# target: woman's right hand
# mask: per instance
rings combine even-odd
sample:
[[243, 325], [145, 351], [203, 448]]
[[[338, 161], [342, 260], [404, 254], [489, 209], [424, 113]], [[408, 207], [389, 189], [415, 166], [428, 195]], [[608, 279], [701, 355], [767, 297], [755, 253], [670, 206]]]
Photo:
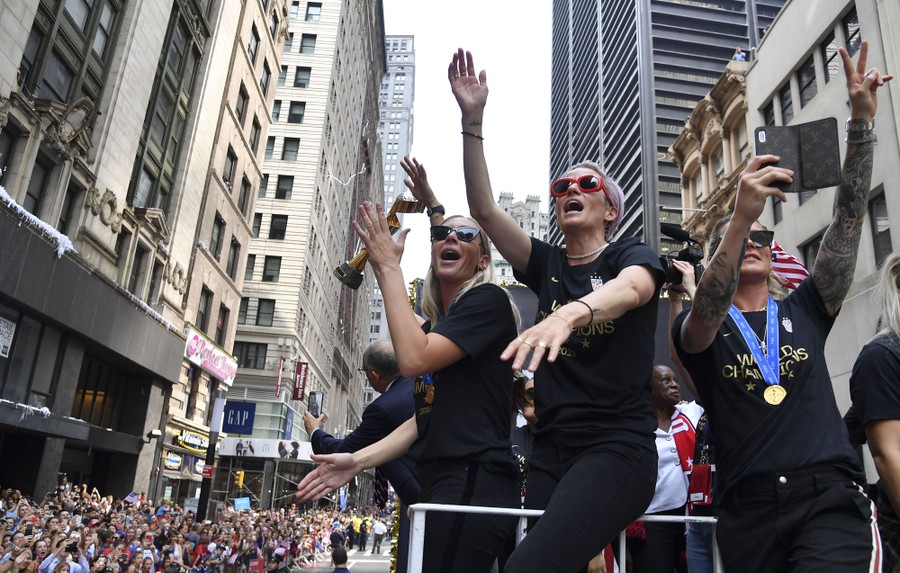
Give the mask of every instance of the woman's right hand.
[[405, 155], [401, 162], [401, 166], [409, 177], [404, 179], [404, 183], [418, 201], [429, 207], [436, 206], [438, 202], [433, 191], [428, 182], [425, 167], [416, 159]]
[[770, 197], [775, 197], [782, 202], [787, 202], [787, 198], [783, 191], [777, 187], [775, 183], [791, 183], [795, 174], [792, 170], [774, 165], [781, 158], [773, 155], [760, 155], [752, 159], [739, 177], [735, 202], [733, 221], [742, 218], [747, 228], [758, 219]]
[[481, 116], [485, 107], [488, 94], [488, 87], [486, 81], [486, 72], [483, 70], [478, 74], [474, 65], [472, 53], [459, 48], [453, 57], [448, 69], [448, 79], [463, 116]]
[[320, 499], [330, 492], [335, 490], [347, 483], [362, 470], [355, 463], [352, 453], [339, 453], [324, 455], [311, 454], [311, 460], [323, 463], [306, 475], [298, 485], [296, 496], [301, 500], [305, 501], [310, 500], [315, 501]]

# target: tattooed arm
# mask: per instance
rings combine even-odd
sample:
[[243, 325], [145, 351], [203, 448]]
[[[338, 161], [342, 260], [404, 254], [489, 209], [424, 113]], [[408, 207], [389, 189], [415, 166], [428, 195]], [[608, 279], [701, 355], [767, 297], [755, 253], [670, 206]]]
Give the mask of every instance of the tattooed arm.
[[474, 65], [472, 54], [461, 49], [454, 55], [448, 70], [448, 77], [453, 93], [462, 113], [463, 157], [466, 191], [470, 213], [491, 239], [501, 254], [516, 270], [525, 272], [531, 251], [531, 242], [527, 233], [494, 200], [483, 148], [482, 128], [483, 114], [488, 94], [485, 70], [478, 73]]
[[[738, 290], [738, 282], [751, 228], [764, 208], [769, 196], [775, 196], [784, 201], [784, 193], [774, 186], [777, 182], [791, 182], [793, 175], [791, 170], [770, 165], [778, 160], [777, 156], [765, 155], [753, 158], [740, 176], [733, 215], [698, 285], [690, 312], [682, 325], [680, 333], [680, 347], [688, 353], [698, 353], [708, 348], [725, 318]], [[743, 288], [758, 291], [763, 300], [767, 297], [766, 282], [764, 277]]]
[[[847, 152], [842, 171], [842, 180], [835, 197], [832, 222], [824, 234], [811, 277], [822, 297], [829, 315], [836, 315], [852, 283], [870, 187], [874, 152], [874, 141], [868, 132], [848, 134]], [[851, 108], [851, 119], [867, 122], [873, 121], [877, 107], [876, 90], [886, 81], [890, 80], [892, 76], [883, 76], [875, 69], [865, 72], [868, 44], [864, 41], [861, 46], [859, 60], [855, 66], [844, 48], [839, 49], [846, 77]]]

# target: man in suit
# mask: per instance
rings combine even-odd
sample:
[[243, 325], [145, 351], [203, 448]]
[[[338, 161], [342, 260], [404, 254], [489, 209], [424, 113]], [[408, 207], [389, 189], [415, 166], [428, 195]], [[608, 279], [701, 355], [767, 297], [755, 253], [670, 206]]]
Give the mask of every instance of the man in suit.
[[[401, 377], [391, 342], [382, 339], [370, 344], [363, 353], [362, 368], [371, 386], [381, 395], [364, 410], [359, 426], [343, 439], [337, 439], [321, 429], [324, 414], [316, 418], [304, 411], [304, 425], [309, 434], [313, 451], [318, 454], [358, 451], [390, 434], [394, 429], [414, 416], [413, 379]], [[402, 573], [406, 571], [406, 566], [409, 523], [406, 514], [406, 506], [417, 501], [421, 489], [416, 472], [415, 463], [405, 455], [377, 468], [389, 481], [402, 501], [397, 571]]]

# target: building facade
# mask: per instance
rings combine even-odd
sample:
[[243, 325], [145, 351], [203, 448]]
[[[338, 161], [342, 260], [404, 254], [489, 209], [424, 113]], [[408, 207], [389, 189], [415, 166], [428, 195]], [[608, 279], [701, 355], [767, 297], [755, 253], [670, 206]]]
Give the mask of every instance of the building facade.
[[[160, 439], [149, 431], [166, 429], [168, 403], [180, 380], [186, 337], [182, 329], [196, 217], [181, 217], [182, 207], [198, 200], [187, 171], [204, 78], [213, 63], [211, 52], [223, 3], [213, 0], [139, 3], [111, 0], [91, 3], [46, 1], [3, 4], [0, 13], [8, 40], [0, 49], [0, 155], [3, 166], [0, 214], [4, 251], [0, 259], [2, 321], [0, 455], [8, 483], [39, 496], [54, 488], [59, 473], [67, 473], [71, 483], [88, 483], [117, 496], [150, 489], [159, 461]], [[190, 239], [185, 245], [172, 243], [183, 226]]]
[[[737, 178], [753, 154], [755, 129], [773, 125], [792, 125], [834, 116], [841, 132], [849, 110], [838, 47], [844, 47], [857, 58], [861, 39], [869, 41], [868, 64], [889, 72], [900, 66], [900, 7], [894, 3], [871, 3], [846, 0], [817, 0], [806, 2], [788, 1], [759, 45], [755, 62], [731, 62], [714, 88], [697, 107], [672, 149], [672, 156], [682, 170], [682, 204], [695, 210], [685, 211], [685, 228], [701, 242], [712, 225], [733, 207]], [[878, 135], [867, 217], [864, 225], [852, 287], [828, 338], [825, 355], [840, 410], [845, 413], [850, 404], [848, 381], [859, 350], [875, 334], [875, 311], [870, 297], [878, 266], [900, 241], [900, 229], [889, 220], [892, 214], [900, 213], [900, 167], [896, 160], [900, 152], [900, 87], [890, 82], [879, 90], [876, 129]], [[789, 194], [787, 203], [771, 202], [759, 220], [774, 231], [777, 242], [812, 270], [822, 235], [831, 221], [835, 188]], [[876, 476], [870, 458], [866, 457], [870, 477]], [[814, 26], [807, 17], [812, 12], [818, 15]], [[718, 171], [719, 156], [724, 168]]]
[[[239, 370], [227, 402], [255, 404], [255, 422], [247, 436], [253, 439], [306, 440], [301, 418], [310, 392], [322, 392], [330, 431], [344, 433], [358, 425], [363, 399], [363, 376], [357, 372], [368, 336], [370, 280], [357, 291], [344, 287], [333, 275], [333, 269], [356, 254], [358, 241], [350, 225], [362, 200], [383, 200], [382, 156], [377, 134], [379, 88], [386, 68], [382, 3], [357, 0], [312, 2], [293, 0], [288, 3], [286, 42], [276, 73], [275, 98], [269, 111], [273, 120], [263, 149], [262, 182], [258, 189], [244, 274], [243, 298], [239, 303], [234, 351]], [[258, 498], [269, 500], [291, 485], [275, 479], [276, 473], [298, 481], [301, 468], [274, 458], [243, 455], [224, 460], [219, 467], [242, 467], [246, 482], [253, 475]], [[219, 498], [229, 495], [231, 484], [217, 478], [214, 495]]]
[[[549, 219], [548, 213], [542, 211], [541, 198], [535, 195], [528, 195], [524, 201], [516, 201], [512, 193], [508, 192], [501, 192], [498, 201], [499, 206], [505, 210], [530, 237], [534, 237], [543, 241], [548, 241]], [[503, 283], [518, 283], [513, 275], [513, 270], [511, 266], [502, 256], [492, 242], [492, 259], [495, 269], [497, 280]]]
[[[716, 1], [699, 3], [680, 0], [636, 0], [632, 2], [581, 0], [555, 0], [553, 4], [551, 145], [550, 178], [556, 177], [570, 166], [585, 159], [597, 160], [621, 185], [626, 197], [624, 217], [617, 236], [642, 236], [647, 244], [659, 245], [658, 215], [660, 207], [680, 207], [680, 176], [676, 165], [668, 158], [667, 149], [674, 142], [693, 107], [716, 82], [738, 46], [749, 53], [782, 6], [785, 0]], [[562, 243], [562, 234], [552, 219], [549, 234], [551, 242]], [[556, 206], [550, 197], [550, 211]]]

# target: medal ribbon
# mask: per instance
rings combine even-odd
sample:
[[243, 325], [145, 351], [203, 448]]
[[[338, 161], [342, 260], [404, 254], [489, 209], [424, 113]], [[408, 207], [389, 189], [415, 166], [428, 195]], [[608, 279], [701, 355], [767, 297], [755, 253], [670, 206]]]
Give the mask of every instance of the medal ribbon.
[[779, 362], [780, 352], [778, 314], [777, 304], [773, 298], [769, 296], [767, 305], [766, 336], [767, 351], [764, 357], [756, 336], [752, 329], [738, 308], [733, 304], [729, 310], [729, 314], [754, 358], [767, 385], [779, 385]]

